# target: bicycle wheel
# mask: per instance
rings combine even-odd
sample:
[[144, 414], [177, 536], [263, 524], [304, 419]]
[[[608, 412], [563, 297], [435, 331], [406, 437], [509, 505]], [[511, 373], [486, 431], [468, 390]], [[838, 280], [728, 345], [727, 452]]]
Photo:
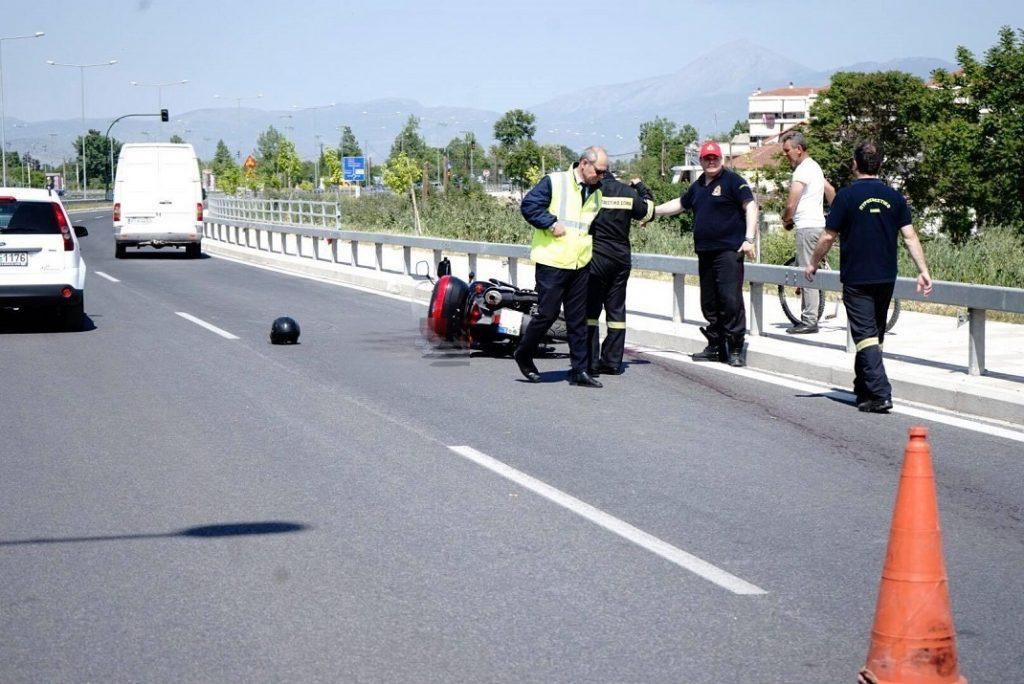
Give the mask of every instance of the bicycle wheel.
[[888, 317], [885, 330], [887, 332], [891, 331], [898, 319], [901, 311], [900, 302], [898, 299], [893, 299], [890, 305], [889, 317]]
[[[800, 304], [802, 288], [797, 286], [790, 286], [778, 285], [778, 296], [781, 307], [786, 316], [793, 325], [798, 325], [801, 321], [800, 312]], [[818, 310], [818, 321], [822, 320], [826, 301], [824, 291], [820, 291]], [[789, 307], [788, 298], [797, 298], [797, 306], [795, 314], [793, 310]], [[795, 256], [786, 261], [784, 266], [797, 266], [797, 260]]]

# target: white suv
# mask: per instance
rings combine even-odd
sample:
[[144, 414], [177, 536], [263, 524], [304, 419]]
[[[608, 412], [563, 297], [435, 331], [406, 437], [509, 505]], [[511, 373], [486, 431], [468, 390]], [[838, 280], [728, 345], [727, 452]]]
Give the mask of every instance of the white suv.
[[84, 227], [72, 226], [58, 195], [47, 190], [0, 187], [0, 308], [52, 308], [57, 313], [59, 325], [68, 330], [81, 330], [84, 323], [84, 291], [86, 265], [81, 256], [78, 239], [89, 233]]

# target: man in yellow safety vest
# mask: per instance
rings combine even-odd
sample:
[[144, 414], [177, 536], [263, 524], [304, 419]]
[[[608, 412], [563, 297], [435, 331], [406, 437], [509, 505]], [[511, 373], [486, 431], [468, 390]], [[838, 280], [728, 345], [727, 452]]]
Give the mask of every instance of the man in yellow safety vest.
[[588, 285], [588, 267], [592, 254], [592, 239], [589, 231], [590, 225], [601, 208], [600, 181], [608, 170], [608, 158], [604, 149], [592, 145], [585, 150], [569, 170], [547, 174], [523, 199], [520, 212], [534, 228], [530, 257], [535, 263], [535, 281], [539, 298], [537, 315], [532, 317], [514, 354], [519, 369], [529, 382], [540, 382], [540, 376], [533, 360], [539, 342], [557, 318], [560, 307], [564, 309], [571, 360], [570, 384], [588, 387], [602, 387], [601, 383], [588, 374], [588, 355], [586, 317], [586, 305]]

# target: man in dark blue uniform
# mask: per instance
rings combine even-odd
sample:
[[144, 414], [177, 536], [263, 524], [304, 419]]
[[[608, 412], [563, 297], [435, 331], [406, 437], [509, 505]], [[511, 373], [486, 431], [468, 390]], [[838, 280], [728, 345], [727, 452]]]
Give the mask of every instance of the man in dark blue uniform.
[[678, 198], [659, 205], [655, 211], [655, 216], [672, 216], [688, 209], [694, 212], [693, 234], [698, 260], [702, 312], [709, 326], [700, 329], [709, 342], [704, 350], [691, 356], [695, 361], [723, 361], [732, 366], [745, 366], [743, 348], [746, 329], [746, 321], [742, 290], [745, 257], [753, 258], [758, 218], [758, 208], [749, 184], [739, 174], [724, 168], [720, 146], [713, 141], [707, 141], [700, 148], [700, 163], [704, 173]]
[[[621, 372], [626, 330], [626, 288], [631, 269], [630, 228], [632, 220], [647, 222], [653, 217], [654, 209], [653, 194], [639, 178], [634, 178], [628, 186], [607, 173], [601, 182], [602, 202], [601, 209], [590, 226], [593, 242], [593, 256], [589, 265], [587, 308], [587, 322], [590, 375], [617, 375]], [[604, 342], [600, 340], [599, 317], [603, 308], [605, 312], [607, 332]]]
[[807, 280], [812, 281], [818, 265], [838, 237], [840, 241], [840, 278], [843, 285], [843, 297], [852, 337], [856, 345], [854, 391], [859, 411], [883, 413], [892, 408], [891, 389], [883, 364], [882, 350], [887, 312], [897, 276], [897, 234], [902, 233], [907, 248], [918, 270], [917, 291], [927, 296], [932, 292], [932, 283], [920, 242], [912, 225], [909, 207], [903, 196], [877, 177], [884, 157], [878, 145], [865, 141], [856, 148], [854, 156], [855, 181], [837, 193], [826, 222], [826, 228], [805, 270]]

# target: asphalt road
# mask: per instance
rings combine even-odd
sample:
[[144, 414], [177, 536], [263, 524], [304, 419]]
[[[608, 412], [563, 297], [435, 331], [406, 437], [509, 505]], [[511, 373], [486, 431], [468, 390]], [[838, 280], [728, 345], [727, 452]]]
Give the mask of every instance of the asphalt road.
[[[564, 681], [851, 682], [865, 658], [903, 448], [910, 425], [929, 424], [962, 671], [972, 683], [1024, 681], [1024, 501], [1024, 444], [1003, 437], [898, 415], [863, 415], [841, 401], [698, 365], [633, 355], [624, 376], [607, 378], [601, 391], [566, 384], [567, 358], [538, 359], [545, 383], [528, 385], [510, 360], [432, 352], [419, 341], [420, 305], [214, 258], [192, 260], [168, 250], [116, 261], [107, 214], [76, 216], [91, 231], [82, 246], [89, 268], [85, 305], [91, 324], [82, 333], [59, 333], [17, 312], [0, 315], [0, 682], [124, 681]], [[607, 529], [620, 521], [710, 565], [705, 577]], [[289, 314], [302, 325], [301, 344], [287, 348], [268, 344], [270, 322]], [[477, 451], [516, 471], [499, 473], [465, 457]], [[732, 576], [764, 593], [734, 593], [716, 580]], [[230, 340], [178, 314], [183, 312], [238, 337]]]

